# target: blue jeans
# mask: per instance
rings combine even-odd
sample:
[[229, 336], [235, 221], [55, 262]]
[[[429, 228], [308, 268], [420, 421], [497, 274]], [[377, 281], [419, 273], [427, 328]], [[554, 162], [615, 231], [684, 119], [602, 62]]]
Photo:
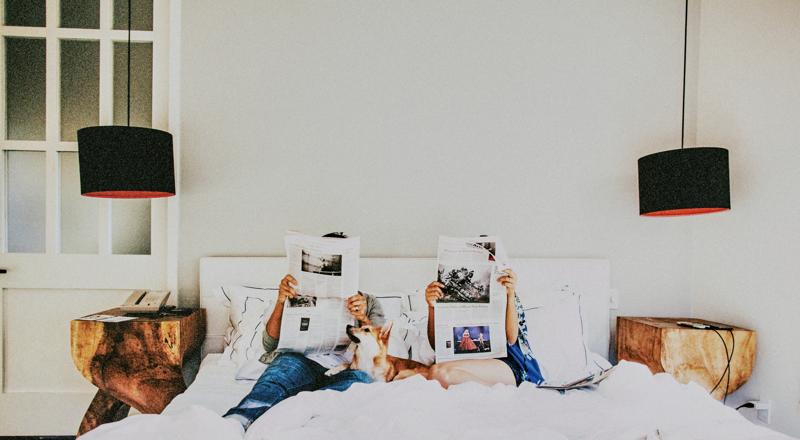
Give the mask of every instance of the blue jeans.
[[250, 392], [237, 406], [228, 410], [224, 417], [232, 416], [243, 423], [245, 430], [260, 416], [276, 404], [303, 391], [310, 391], [327, 389], [341, 391], [348, 389], [354, 383], [369, 383], [373, 381], [368, 374], [362, 371], [348, 369], [329, 377], [325, 375], [326, 368], [298, 353], [282, 353], [276, 357], [259, 378]]

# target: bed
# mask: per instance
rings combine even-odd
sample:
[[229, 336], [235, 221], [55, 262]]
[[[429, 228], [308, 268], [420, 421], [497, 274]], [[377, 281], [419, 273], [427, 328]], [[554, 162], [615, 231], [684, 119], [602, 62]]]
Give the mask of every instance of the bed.
[[[710, 398], [704, 389], [694, 384], [680, 385], [667, 375], [652, 375], [644, 366], [623, 362], [618, 365], [610, 377], [593, 389], [558, 392], [523, 383], [519, 388], [499, 385], [490, 388], [470, 383], [444, 390], [435, 382], [416, 377], [386, 384], [356, 384], [345, 392], [322, 391], [302, 393], [281, 403], [257, 420], [246, 433], [244, 439], [315, 439], [432, 438], [485, 439], [489, 438], [560, 439], [788, 439], [789, 437], [752, 424], [735, 411]], [[197, 376], [186, 392], [174, 399], [161, 415], [138, 415], [100, 427], [85, 435], [85, 439], [242, 439], [242, 435], [233, 423], [219, 416], [248, 393], [253, 381], [236, 379], [242, 366], [223, 356], [229, 320], [223, 286], [238, 285], [267, 287], [276, 285], [286, 269], [285, 259], [266, 257], [215, 257], [200, 260], [200, 303], [207, 311], [207, 334], [202, 351], [203, 359]], [[513, 265], [519, 276], [518, 292], [525, 306], [545, 304], [566, 292], [580, 292], [586, 343], [591, 351], [607, 358], [609, 343], [609, 305], [610, 263], [601, 259], [515, 259]], [[361, 259], [361, 291], [380, 294], [408, 294], [408, 311], [425, 304], [412, 293], [426, 285], [435, 272], [435, 259], [367, 258]]]

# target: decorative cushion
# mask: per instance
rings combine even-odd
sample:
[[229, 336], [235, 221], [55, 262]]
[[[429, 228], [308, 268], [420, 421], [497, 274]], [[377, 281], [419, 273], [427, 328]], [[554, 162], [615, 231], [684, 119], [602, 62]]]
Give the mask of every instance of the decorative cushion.
[[258, 288], [241, 286], [224, 286], [220, 288], [228, 300], [230, 325], [225, 336], [225, 348], [223, 352], [223, 359], [230, 360], [241, 366], [246, 360], [257, 359], [263, 354], [262, 337], [266, 321], [274, 306], [277, 296], [277, 289]]

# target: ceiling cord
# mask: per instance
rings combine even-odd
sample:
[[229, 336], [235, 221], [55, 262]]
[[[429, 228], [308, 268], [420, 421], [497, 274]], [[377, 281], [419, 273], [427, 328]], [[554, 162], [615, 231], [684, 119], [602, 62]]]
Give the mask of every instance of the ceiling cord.
[[682, 102], [681, 125], [681, 149], [683, 149], [685, 144], [684, 140], [685, 126], [685, 112], [686, 90], [686, 79], [687, 57], [688, 16], [688, 11], [689, 1], [687, 0], [685, 2], [684, 38], [683, 59], [683, 69], [682, 92]]
[[128, 30], [127, 53], [127, 126], [130, 127], [131, 103], [131, 38], [132, 16], [131, 0], [128, 0]]

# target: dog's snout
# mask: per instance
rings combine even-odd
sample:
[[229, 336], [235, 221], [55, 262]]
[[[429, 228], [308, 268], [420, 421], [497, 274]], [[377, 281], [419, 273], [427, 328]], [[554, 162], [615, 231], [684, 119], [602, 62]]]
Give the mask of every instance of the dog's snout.
[[346, 333], [349, 339], [355, 343], [357, 344], [361, 342], [360, 341], [353, 333], [353, 329], [356, 328], [352, 325], [347, 325], [346, 328]]

